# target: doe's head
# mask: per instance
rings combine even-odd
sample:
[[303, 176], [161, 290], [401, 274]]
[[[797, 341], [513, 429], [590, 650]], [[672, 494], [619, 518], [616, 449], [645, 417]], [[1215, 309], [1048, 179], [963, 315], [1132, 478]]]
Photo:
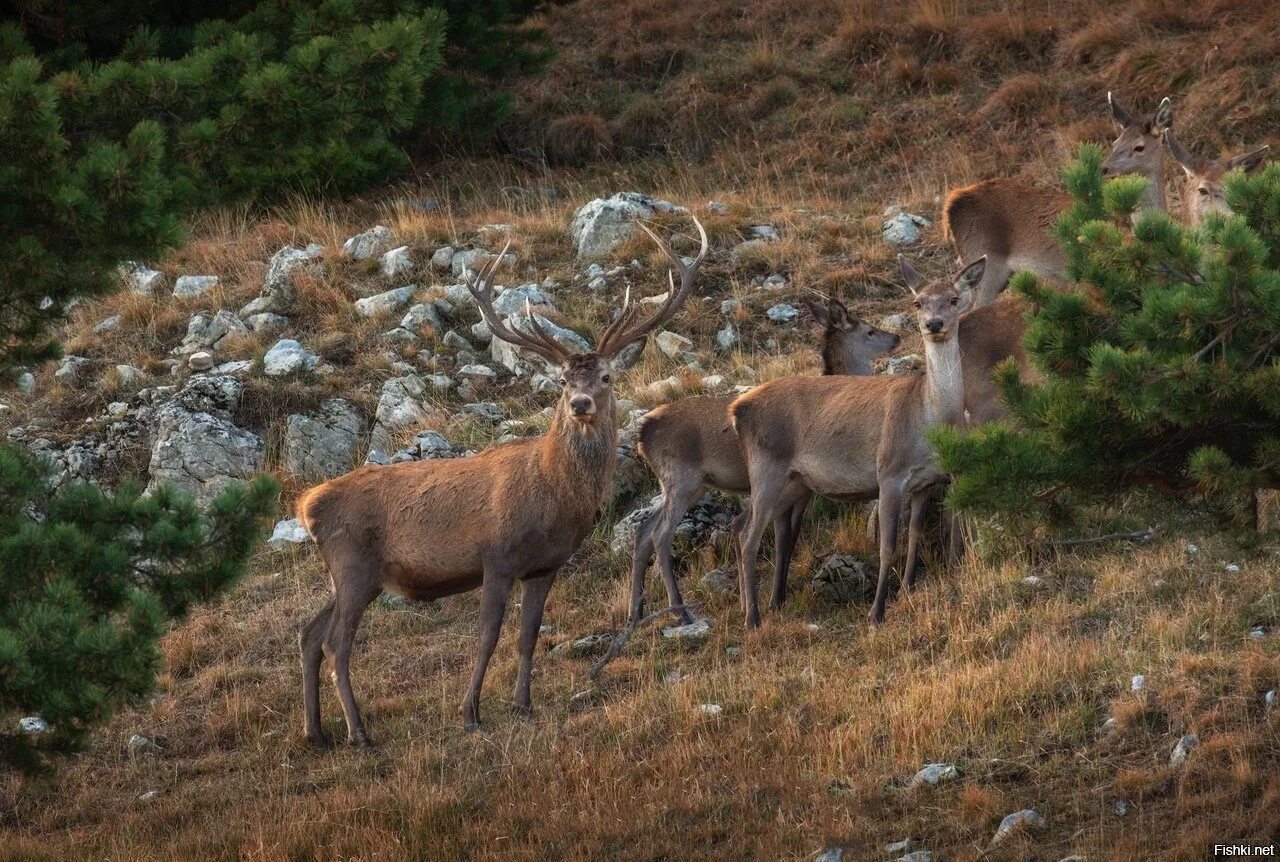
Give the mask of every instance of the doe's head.
[[954, 337], [958, 330], [959, 319], [972, 305], [974, 290], [982, 278], [986, 265], [986, 256], [982, 257], [965, 266], [956, 274], [947, 278], [926, 279], [912, 267], [904, 257], [899, 256], [899, 261], [905, 281], [914, 298], [914, 305], [919, 331], [926, 342], [943, 343]]
[[1149, 119], [1135, 119], [1108, 91], [1108, 103], [1114, 120], [1121, 132], [1114, 142], [1110, 153], [1101, 166], [1102, 175], [1107, 178], [1129, 174], [1139, 174], [1150, 176], [1157, 174], [1162, 164], [1162, 133], [1173, 124], [1173, 110], [1171, 101], [1167, 96], [1162, 100], [1154, 115]]
[[1229, 212], [1223, 187], [1223, 179], [1231, 170], [1240, 169], [1250, 173], [1263, 165], [1270, 147], [1264, 146], [1256, 150], [1232, 157], [1216, 159], [1198, 158], [1185, 149], [1174, 134], [1172, 129], [1166, 129], [1163, 136], [1166, 146], [1182, 168], [1185, 176], [1184, 201], [1190, 225], [1199, 225], [1210, 212]]
[[825, 374], [847, 374], [868, 366], [873, 358], [894, 351], [901, 342], [900, 336], [877, 328], [863, 319], [853, 316], [840, 300], [833, 298], [825, 305], [806, 299], [806, 305], [818, 324], [823, 327], [823, 339], [822, 352]]

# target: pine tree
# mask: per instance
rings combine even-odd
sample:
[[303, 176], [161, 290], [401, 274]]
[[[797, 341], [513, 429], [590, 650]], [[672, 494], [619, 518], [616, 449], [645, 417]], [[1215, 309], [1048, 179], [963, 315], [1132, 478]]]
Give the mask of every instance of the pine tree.
[[996, 371], [1009, 414], [1006, 420], [973, 430], [939, 429], [932, 438], [945, 468], [955, 476], [950, 502], [963, 510], [1051, 520], [1067, 516], [1078, 504], [1107, 500], [1137, 485], [1199, 499], [1238, 525], [1251, 520], [1255, 489], [1280, 487], [1280, 166], [1227, 178], [1225, 189], [1231, 215], [1214, 214], [1197, 229], [1184, 228], [1164, 213], [1148, 213], [1132, 223], [1145, 186], [1142, 178], [1121, 178], [1102, 183], [1099, 148], [1085, 147], [1065, 178], [1076, 203], [1056, 227], [1075, 288], [1059, 292], [1022, 272], [1009, 285], [1028, 305], [1027, 355], [1044, 380], [1034, 384], [1021, 382], [1011, 360]]

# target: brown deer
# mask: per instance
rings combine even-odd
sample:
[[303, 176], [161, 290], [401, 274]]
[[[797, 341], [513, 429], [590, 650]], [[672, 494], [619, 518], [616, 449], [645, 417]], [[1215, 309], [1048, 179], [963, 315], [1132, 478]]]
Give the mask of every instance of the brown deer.
[[315, 540], [332, 580], [333, 596], [300, 633], [307, 739], [318, 746], [327, 744], [319, 708], [319, 672], [324, 655], [330, 658], [351, 744], [371, 747], [349, 681], [349, 656], [363, 610], [384, 588], [412, 599], [427, 600], [481, 588], [479, 635], [474, 671], [461, 709], [467, 729], [478, 727], [479, 699], [486, 668], [497, 642], [511, 586], [523, 582], [515, 708], [522, 713], [531, 713], [530, 681], [533, 655], [546, 597], [558, 571], [592, 529], [615, 468], [617, 430], [612, 375], [625, 367], [616, 358], [640, 354], [627, 348], [670, 319], [689, 296], [696, 271], [708, 253], [707, 235], [695, 218], [702, 244], [698, 257], [688, 264], [646, 227], [681, 276], [678, 289], [672, 276], [667, 298], [647, 319], [638, 320], [639, 307], [628, 303], [604, 331], [594, 352], [574, 354], [550, 337], [530, 313], [527, 333], [508, 325], [494, 310], [492, 284], [502, 253], [467, 285], [494, 336], [538, 355], [562, 369], [562, 391], [546, 435], [495, 445], [475, 457], [363, 467], [307, 491], [298, 502], [298, 515]]
[[[961, 262], [985, 256], [988, 262], [982, 283], [977, 289], [973, 307], [988, 306], [1005, 287], [1010, 276], [1017, 270], [1029, 270], [1046, 279], [1061, 281], [1065, 275], [1066, 260], [1051, 228], [1073, 201], [1065, 191], [1032, 186], [1010, 178], [994, 178], [951, 191], [943, 207], [942, 232], [952, 243]], [[1144, 208], [1165, 209], [1161, 132], [1173, 123], [1172, 102], [1166, 97], [1151, 120], [1138, 122], [1108, 93], [1111, 114], [1121, 130], [1102, 166], [1103, 176], [1137, 173], [1149, 179]]]
[[[924, 434], [929, 427], [943, 423], [957, 425], [964, 422], [964, 389], [958, 333], [960, 316], [972, 302], [973, 292], [983, 277], [986, 260], [978, 259], [952, 278], [927, 281], [900, 257], [903, 276], [914, 297], [917, 322], [925, 344], [926, 374], [912, 377], [788, 377], [766, 383], [736, 399], [728, 410], [747, 464], [751, 493], [749, 518], [739, 537], [741, 599], [748, 629], [760, 623], [756, 592], [756, 557], [766, 524], [812, 493], [851, 502], [878, 499], [880, 567], [879, 581], [870, 619], [876, 625], [883, 619], [889, 573], [893, 565], [898, 531], [898, 516], [904, 500], [911, 502], [903, 590], [913, 585], [923, 513], [935, 486], [945, 480]], [[775, 598], [786, 590], [775, 583]]]
[[1214, 159], [1195, 157], [1183, 147], [1169, 127], [1164, 132], [1164, 141], [1171, 154], [1183, 169], [1185, 177], [1184, 193], [1182, 202], [1186, 223], [1193, 227], [1199, 225], [1210, 212], [1230, 212], [1224, 196], [1222, 180], [1226, 174], [1238, 168], [1250, 173], [1262, 166], [1269, 151], [1269, 146], [1264, 146], [1256, 150], [1233, 157]]
[[[633, 552], [631, 622], [643, 618], [645, 576], [655, 552], [671, 607], [684, 605], [673, 570], [672, 545], [678, 525], [686, 512], [708, 487], [727, 493], [748, 494], [747, 470], [736, 435], [728, 423], [727, 409], [736, 396], [703, 396], [687, 398], [654, 409], [641, 420], [638, 451], [660, 482], [662, 505], [638, 528]], [[811, 302], [805, 303], [824, 331], [821, 351], [824, 375], [871, 375], [873, 358], [896, 349], [901, 339], [849, 314], [847, 307], [834, 298], [825, 306]], [[784, 582], [808, 500], [801, 500], [775, 522], [775, 584]], [[686, 608], [680, 612], [685, 624], [694, 620]]]

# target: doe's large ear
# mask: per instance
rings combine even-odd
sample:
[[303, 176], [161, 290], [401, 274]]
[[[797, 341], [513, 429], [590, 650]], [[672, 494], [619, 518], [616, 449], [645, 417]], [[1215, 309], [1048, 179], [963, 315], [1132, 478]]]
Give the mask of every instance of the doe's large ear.
[[975, 290], [980, 283], [986, 270], [987, 259], [984, 255], [963, 268], [956, 277], [954, 284], [958, 291], [962, 292]]
[[1269, 145], [1266, 145], [1254, 151], [1237, 156], [1229, 160], [1228, 164], [1230, 169], [1240, 168], [1247, 172], [1253, 171], [1259, 168], [1265, 160], [1269, 151]]
[[819, 303], [806, 299], [805, 305], [819, 325], [825, 328], [830, 327], [830, 316], [829, 318], [827, 307]]
[[619, 350], [610, 361], [611, 369], [615, 372], [623, 372], [635, 365], [643, 355], [647, 337], [642, 336], [628, 343]]
[[1152, 125], [1152, 132], [1159, 133], [1172, 127], [1173, 119], [1173, 106], [1170, 98], [1166, 96], [1160, 103], [1155, 113]]
[[1133, 118], [1114, 97], [1112, 92], [1108, 90], [1107, 99], [1113, 119], [1122, 129], [1130, 126], [1134, 124]]
[[898, 260], [905, 283], [913, 295], [917, 292], [919, 287], [924, 283], [924, 279], [911, 265], [904, 256], [899, 255]]
[[1190, 175], [1199, 169], [1200, 165], [1193, 155], [1183, 147], [1171, 128], [1166, 128], [1162, 134], [1163, 139], [1170, 152], [1186, 174]]
[[853, 323], [847, 307], [838, 299], [833, 297], [829, 302], [828, 313], [831, 326], [842, 329], [852, 328]]

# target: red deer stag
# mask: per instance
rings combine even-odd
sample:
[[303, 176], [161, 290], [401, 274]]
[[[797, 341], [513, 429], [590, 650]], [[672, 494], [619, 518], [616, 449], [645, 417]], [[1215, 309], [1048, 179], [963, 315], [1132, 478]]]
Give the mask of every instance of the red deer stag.
[[751, 491], [749, 520], [739, 536], [741, 596], [747, 628], [757, 627], [760, 621], [756, 593], [756, 558], [765, 526], [807, 495], [818, 494], [839, 500], [864, 501], [878, 499], [880, 569], [878, 586], [870, 618], [873, 625], [883, 620], [889, 574], [895, 557], [899, 514], [904, 500], [911, 502], [903, 589], [910, 589], [914, 580], [919, 539], [925, 507], [936, 485], [945, 480], [924, 434], [930, 426], [943, 423], [957, 425], [964, 422], [964, 387], [957, 331], [960, 317], [970, 304], [987, 262], [979, 258], [951, 279], [925, 280], [901, 257], [902, 272], [915, 300], [917, 322], [925, 345], [926, 374], [908, 377], [787, 377], [764, 384], [733, 401], [729, 412], [747, 464]]
[[612, 364], [619, 355], [639, 356], [626, 348], [669, 320], [688, 298], [696, 272], [708, 252], [707, 234], [695, 219], [702, 245], [698, 257], [688, 264], [646, 227], [681, 276], [656, 311], [641, 321], [638, 306], [627, 303], [601, 336], [595, 352], [573, 354], [549, 336], [530, 313], [527, 333], [509, 324], [494, 310], [492, 282], [502, 254], [467, 285], [494, 337], [528, 350], [562, 369], [562, 391], [546, 435], [495, 445], [475, 457], [363, 467], [308, 491], [299, 501], [298, 514], [315, 540], [332, 580], [333, 596], [300, 633], [307, 739], [315, 745], [327, 745], [319, 707], [319, 672], [324, 655], [330, 658], [351, 744], [371, 746], [348, 678], [351, 647], [364, 609], [384, 589], [421, 601], [481, 588], [479, 633], [474, 671], [461, 709], [467, 729], [478, 727], [479, 700], [486, 668], [497, 642], [511, 586], [523, 582], [515, 708], [522, 713], [531, 713], [530, 680], [533, 656], [545, 601], [557, 572], [591, 530], [615, 469], [617, 434], [612, 376], [626, 364]]
[[[701, 396], [686, 398], [654, 409], [641, 420], [638, 449], [660, 483], [662, 499], [659, 509], [642, 523], [637, 531], [633, 559], [630, 618], [634, 623], [643, 617], [645, 575], [655, 552], [672, 608], [684, 605], [672, 565], [672, 544], [678, 525], [686, 512], [708, 487], [727, 493], [748, 494], [747, 470], [736, 435], [728, 423], [727, 408], [736, 396]], [[824, 375], [871, 375], [873, 358], [897, 348], [901, 337], [885, 332], [851, 315], [842, 303], [834, 299], [826, 306], [808, 301], [809, 309], [824, 330], [822, 352]], [[775, 585], [784, 582], [808, 499], [799, 501], [775, 523]], [[694, 621], [687, 609], [681, 612], [684, 623]]]

